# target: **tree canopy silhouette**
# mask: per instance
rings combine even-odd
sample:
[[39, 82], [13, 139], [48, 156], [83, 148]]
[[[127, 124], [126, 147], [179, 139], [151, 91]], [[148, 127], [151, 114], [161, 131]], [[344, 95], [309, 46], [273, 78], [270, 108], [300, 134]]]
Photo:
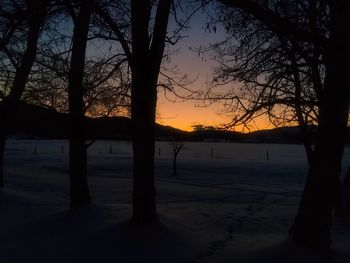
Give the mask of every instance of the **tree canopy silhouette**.
[[[13, 118], [18, 110], [20, 100], [23, 93], [36, 57], [38, 41], [42, 26], [47, 14], [49, 1], [47, 0], [42, 1], [36, 0], [28, 0], [15, 4], [10, 1], [6, 1], [2, 7], [0, 16], [3, 21], [1, 28], [2, 36], [0, 40], [0, 49], [6, 57], [0, 56], [2, 67], [9, 63], [14, 67], [15, 71], [12, 77], [11, 74], [5, 74], [8, 78], [4, 81], [5, 87], [7, 86], [8, 90], [2, 93], [2, 101], [0, 107], [0, 188], [3, 187], [4, 181], [3, 177], [4, 153], [6, 140], [12, 125]], [[16, 43], [19, 39], [23, 39], [24, 47], [23, 51]], [[14, 48], [11, 53], [10, 44]]]
[[[347, 64], [350, 58], [350, 52], [345, 43], [349, 36], [349, 32], [344, 29], [344, 25], [348, 24], [350, 16], [350, 5], [348, 1], [336, 1], [332, 2], [324, 1], [271, 1], [267, 2], [261, 1], [219, 0], [225, 6], [238, 9], [263, 24], [278, 37], [289, 39], [298, 46], [311, 45], [319, 54], [324, 71], [324, 84], [318, 95], [318, 130], [314, 150], [304, 191], [297, 216], [291, 231], [294, 240], [299, 243], [320, 247], [322, 249], [328, 249], [331, 243], [330, 232], [332, 217], [332, 211], [335, 206], [340, 171], [349, 109], [350, 85], [347, 75]], [[321, 15], [327, 15], [323, 19], [319, 16], [309, 16], [302, 20], [299, 15], [305, 12], [311, 14], [315, 13]], [[289, 12], [296, 8], [299, 12]]]

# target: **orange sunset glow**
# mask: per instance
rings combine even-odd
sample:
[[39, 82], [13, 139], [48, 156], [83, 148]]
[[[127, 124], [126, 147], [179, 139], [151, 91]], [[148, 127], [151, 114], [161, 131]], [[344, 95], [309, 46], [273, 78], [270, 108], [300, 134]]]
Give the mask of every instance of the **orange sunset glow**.
[[[182, 130], [189, 131], [193, 130], [192, 126], [197, 124], [201, 124], [207, 126], [219, 126], [228, 123], [230, 120], [230, 116], [226, 116], [219, 113], [220, 111], [220, 105], [214, 105], [207, 107], [202, 107], [198, 106], [193, 102], [189, 101], [185, 102], [170, 102], [163, 98], [160, 98], [158, 103], [157, 118], [157, 123], [164, 125], [168, 125]], [[236, 126], [233, 130], [246, 132], [264, 129], [270, 129], [274, 127], [269, 123], [268, 118], [263, 116], [258, 118], [250, 124], [249, 128], [250, 130], [245, 129], [241, 126]]]
[[[214, 70], [217, 65], [213, 58], [213, 54], [199, 54], [193, 50], [204, 47], [221, 40], [226, 37], [225, 32], [219, 29], [214, 33], [208, 33], [205, 29], [205, 18], [198, 14], [192, 21], [191, 26], [188, 31], [188, 37], [184, 38], [174, 47], [170, 46], [168, 52], [173, 53], [169, 61], [164, 62], [164, 73], [168, 73], [166, 69], [171, 69], [171, 72], [176, 71], [175, 79], [184, 76], [188, 78], [189, 84], [185, 87], [193, 91], [202, 90], [206, 90], [212, 79], [212, 75]], [[222, 104], [218, 103], [207, 107], [203, 107], [203, 102], [196, 100], [192, 100], [182, 101], [173, 96], [170, 101], [165, 98], [164, 93], [161, 89], [158, 94], [157, 115], [157, 121], [159, 124], [172, 126], [172, 127], [188, 131], [192, 131], [192, 126], [198, 124], [209, 126], [218, 126], [229, 123], [232, 117], [227, 115], [220, 114], [223, 109]], [[234, 130], [246, 132], [263, 129], [268, 129], [275, 128], [269, 122], [267, 118], [263, 116], [258, 118], [250, 124], [249, 130], [245, 129], [241, 126], [235, 127]], [[180, 89], [175, 91], [181, 93]]]

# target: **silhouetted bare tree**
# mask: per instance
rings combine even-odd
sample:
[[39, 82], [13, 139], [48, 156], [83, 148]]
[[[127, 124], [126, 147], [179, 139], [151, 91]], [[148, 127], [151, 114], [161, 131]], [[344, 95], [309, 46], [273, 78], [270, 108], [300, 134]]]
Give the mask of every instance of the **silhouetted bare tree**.
[[[24, 90], [31, 70], [36, 57], [37, 45], [41, 28], [47, 14], [48, 0], [41, 1], [37, 0], [27, 0], [15, 4], [11, 1], [6, 2], [2, 7], [1, 14], [8, 14], [5, 18], [13, 19], [12, 15], [19, 14], [18, 21], [22, 23], [14, 25], [10, 23], [8, 30], [5, 28], [1, 41], [1, 51], [5, 52], [7, 58], [15, 69], [15, 71], [12, 82], [9, 86], [9, 92], [2, 92], [2, 102], [0, 108], [0, 187], [4, 185], [3, 178], [3, 164], [5, 144], [7, 136], [10, 130], [19, 105], [19, 102]], [[8, 48], [8, 45], [12, 38], [17, 36], [23, 33], [23, 26], [25, 29], [25, 47], [23, 51], [17, 50], [17, 54], [12, 54]], [[14, 13], [10, 12], [14, 9]]]
[[91, 15], [92, 13], [92, 6], [89, 0], [82, 1], [79, 2], [79, 12], [74, 22], [74, 30], [72, 42], [71, 62], [68, 77], [69, 110], [70, 126], [69, 148], [70, 168], [70, 184], [71, 208], [78, 207], [87, 203], [90, 202], [90, 197], [87, 180], [87, 165], [84, 122], [83, 78], [84, 72], [86, 48], [88, 36]]
[[[88, 34], [91, 21], [92, 8], [90, 1], [58, 1], [51, 4], [55, 12], [51, 12], [50, 20], [46, 20], [44, 34], [37, 49], [38, 56], [32, 69], [29, 81], [22, 97], [27, 102], [61, 111], [70, 113], [70, 163], [71, 195], [71, 207], [77, 207], [90, 201], [86, 175], [86, 149], [92, 142], [85, 144], [84, 127], [84, 115], [87, 114], [95, 116], [108, 115], [121, 111], [128, 110], [130, 103], [129, 75], [124, 65], [127, 60], [118, 54], [110, 57], [97, 57], [85, 59], [87, 42], [98, 38], [94, 33]], [[71, 26], [70, 21], [75, 26], [72, 34], [66, 30], [62, 30], [62, 23]], [[8, 81], [12, 78], [1, 73], [2, 81]], [[10, 71], [8, 66], [4, 65], [4, 70]], [[13, 54], [7, 49], [6, 56]]]
[[132, 51], [133, 59], [131, 64], [132, 72], [132, 90], [131, 113], [133, 128], [134, 173], [133, 212], [133, 219], [137, 222], [143, 222], [153, 220], [156, 214], [155, 199], [154, 172], [155, 115], [157, 96], [157, 81], [164, 50], [168, 19], [172, 1], [170, 0], [160, 0], [158, 4], [153, 28], [153, 32], [149, 32], [151, 5], [151, 1], [141, 1], [131, 0], [131, 6], [132, 28]]
[[349, 36], [349, 32], [343, 26], [349, 23], [350, 15], [350, 2], [344, 0], [336, 1], [290, 1], [291, 6], [297, 6], [302, 9], [311, 5], [326, 10], [327, 23], [322, 25], [322, 31], [312, 27], [312, 22], [308, 26], [303, 19], [296, 17], [284, 16], [278, 12], [281, 7], [286, 6], [285, 1], [274, 1], [266, 2], [260, 1], [218, 0], [225, 5], [242, 10], [264, 24], [277, 35], [286, 36], [298, 43], [309, 43], [318, 47], [325, 72], [324, 86], [320, 93], [318, 107], [319, 107], [318, 128], [313, 157], [310, 166], [305, 188], [296, 218], [291, 231], [293, 238], [297, 243], [306, 244], [319, 247], [323, 249], [328, 249], [330, 245], [330, 232], [332, 217], [332, 211], [334, 207], [338, 185], [348, 117], [350, 93], [350, 85], [346, 65], [350, 59], [350, 51], [345, 43]]
[[174, 139], [170, 141], [170, 143], [173, 153], [173, 174], [176, 175], [177, 175], [177, 158], [179, 154], [183, 148], [184, 146], [183, 142], [175, 139]]
[[[29, 103], [45, 107], [54, 109], [60, 112], [68, 112], [68, 94], [67, 85], [71, 59], [72, 45], [71, 47], [73, 20], [72, 15], [76, 18], [76, 11], [72, 2], [66, 2], [66, 6], [58, 15], [57, 19], [53, 21], [50, 20], [50, 25], [46, 25], [45, 39], [38, 48], [38, 52], [37, 59], [32, 71], [31, 78], [23, 95], [23, 100]], [[109, 40], [107, 39], [98, 32], [100, 26], [95, 16], [93, 16], [90, 23], [90, 27], [88, 39], [88, 45], [84, 70], [83, 82], [84, 100], [84, 111], [86, 115], [94, 117], [127, 114], [130, 107], [130, 79], [127, 62], [123, 53], [116, 51], [116, 54], [113, 53], [106, 55], [106, 50], [103, 46], [111, 45]], [[66, 26], [69, 30], [62, 30], [62, 26]]]
[[[170, 0], [151, 1], [147, 0], [140, 1], [132, 0], [130, 8], [131, 18], [131, 49], [126, 39], [120, 28], [120, 24], [116, 23], [112, 18], [107, 10], [100, 8], [96, 11], [109, 25], [122, 46], [127, 57], [131, 69], [132, 81], [131, 104], [131, 113], [133, 129], [134, 175], [133, 200], [133, 221], [140, 223], [151, 221], [155, 218], [156, 213], [155, 198], [154, 173], [155, 129], [155, 117], [156, 109], [158, 77], [163, 56], [165, 46], [167, 27], [172, 1]], [[151, 19], [151, 14], [155, 14], [154, 20]]]
[[[288, 125], [298, 125], [301, 130], [309, 163], [313, 153], [309, 136], [308, 126], [317, 125], [318, 119], [318, 104], [320, 91], [323, 87], [324, 69], [319, 53], [312, 43], [299, 43], [287, 36], [283, 36], [273, 33], [264, 23], [258, 23], [255, 18], [239, 10], [222, 7], [216, 21], [221, 23], [226, 27], [227, 39], [199, 51], [215, 51], [214, 56], [219, 65], [215, 71], [213, 84], [205, 96], [209, 102], [223, 102], [226, 114], [234, 115], [232, 121], [224, 126], [231, 127], [242, 125], [249, 128], [250, 123], [262, 115], [267, 115], [269, 119], [275, 126]], [[319, 12], [308, 12], [299, 14], [310, 20], [316, 19], [320, 16]], [[284, 6], [285, 15], [290, 16], [299, 12], [298, 8], [288, 8]]]

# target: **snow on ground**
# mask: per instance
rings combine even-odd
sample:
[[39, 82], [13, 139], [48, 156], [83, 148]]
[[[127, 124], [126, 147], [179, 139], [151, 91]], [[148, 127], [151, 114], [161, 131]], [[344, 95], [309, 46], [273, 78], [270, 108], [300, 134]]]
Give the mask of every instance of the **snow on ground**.
[[[132, 152], [130, 142], [98, 141], [89, 148], [88, 159], [89, 181], [93, 203], [76, 211], [69, 211], [68, 145], [66, 141], [18, 140], [8, 140], [6, 151], [6, 187], [0, 194], [0, 263], [97, 262], [172, 262], [180, 263], [203, 262], [348, 262], [350, 255], [350, 210], [345, 218], [335, 219], [332, 232], [334, 253], [332, 258], [321, 257], [318, 252], [295, 246], [289, 239], [287, 233], [296, 213], [307, 170], [304, 151], [301, 145], [218, 143], [186, 143], [178, 158], [178, 176], [173, 176], [171, 145], [167, 142], [158, 142], [156, 148], [156, 180], [159, 221], [147, 226], [137, 227], [130, 224], [132, 188]], [[350, 163], [350, 149], [346, 148], [344, 158], [344, 170]]]

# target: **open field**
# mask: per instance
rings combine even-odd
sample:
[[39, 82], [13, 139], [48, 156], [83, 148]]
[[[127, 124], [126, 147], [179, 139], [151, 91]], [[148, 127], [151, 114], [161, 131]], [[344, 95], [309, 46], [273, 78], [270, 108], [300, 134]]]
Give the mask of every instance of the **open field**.
[[[156, 180], [158, 209], [161, 221], [148, 226], [136, 228], [127, 221], [131, 214], [132, 182], [132, 151], [130, 142], [98, 141], [89, 148], [88, 157], [89, 180], [93, 204], [76, 211], [68, 211], [69, 201], [68, 148], [66, 141], [22, 140], [8, 140], [6, 151], [6, 187], [0, 194], [0, 263], [39, 262], [216, 262], [327, 262], [331, 259], [321, 257], [318, 252], [294, 246], [287, 234], [296, 213], [308, 167], [302, 145], [218, 143], [185, 143], [185, 147], [180, 153], [178, 161], [178, 176], [173, 176], [171, 145], [167, 142], [158, 142], [156, 148]], [[335, 255], [330, 262], [346, 262], [350, 255], [350, 212], [348, 209], [346, 217], [334, 220], [333, 234]], [[344, 156], [344, 171], [350, 164], [350, 148], [346, 148]]]

